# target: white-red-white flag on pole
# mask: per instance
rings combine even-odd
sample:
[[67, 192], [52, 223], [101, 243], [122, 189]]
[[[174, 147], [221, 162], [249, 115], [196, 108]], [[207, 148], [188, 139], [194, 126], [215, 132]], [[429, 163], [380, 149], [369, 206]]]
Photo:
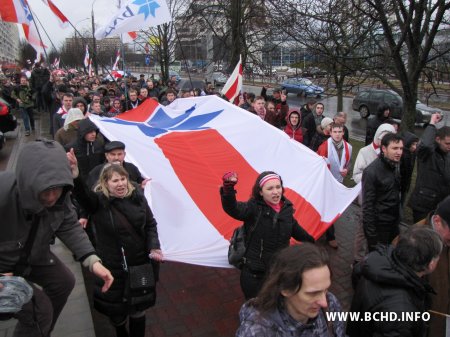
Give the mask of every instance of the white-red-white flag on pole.
[[90, 77], [91, 77], [95, 74], [93, 74], [92, 59], [89, 59], [88, 75]]
[[36, 28], [31, 11], [26, 0], [2, 0], [0, 7], [0, 17], [2, 21], [9, 22], [17, 23], [22, 25], [25, 37], [32, 46], [36, 51], [38, 55], [43, 52], [43, 48], [47, 48], [40, 39], [38, 34]]
[[69, 21], [67, 18], [59, 9], [51, 0], [42, 0], [51, 10], [55, 15], [58, 19], [61, 28], [65, 28], [69, 26]]
[[239, 95], [242, 89], [243, 79], [242, 61], [240, 56], [239, 62], [238, 63], [233, 72], [227, 81], [223, 88], [221, 92], [228, 100], [228, 101], [233, 102], [235, 98]]
[[118, 69], [118, 65], [120, 58], [120, 50], [118, 49], [116, 53], [116, 57], [115, 62], [112, 68], [112, 70], [116, 70]]
[[89, 60], [90, 60], [89, 55], [89, 48], [87, 44], [86, 47], [84, 62], [84, 65], [86, 68], [89, 67], [89, 63], [90, 65]]
[[95, 38], [100, 39], [115, 36], [120, 34], [156, 26], [172, 21], [171, 13], [167, 5], [166, 0], [138, 1], [134, 0], [127, 0], [122, 6], [115, 15], [108, 20], [107, 24], [97, 30], [96, 29]]
[[54, 60], [54, 61], [52, 65], [54, 69], [58, 69], [60, 64], [60, 58], [57, 58], [57, 56]]

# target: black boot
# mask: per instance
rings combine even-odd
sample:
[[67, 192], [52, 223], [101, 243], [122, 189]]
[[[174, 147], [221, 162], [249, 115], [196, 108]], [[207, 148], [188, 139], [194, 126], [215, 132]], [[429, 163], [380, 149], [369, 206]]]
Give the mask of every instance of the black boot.
[[126, 328], [126, 320], [125, 323], [122, 324], [118, 326], [115, 326], [116, 332], [116, 336], [119, 337], [129, 337], [129, 335]]
[[136, 318], [129, 317], [129, 321], [130, 337], [144, 337], [145, 335], [145, 314], [144, 316]]

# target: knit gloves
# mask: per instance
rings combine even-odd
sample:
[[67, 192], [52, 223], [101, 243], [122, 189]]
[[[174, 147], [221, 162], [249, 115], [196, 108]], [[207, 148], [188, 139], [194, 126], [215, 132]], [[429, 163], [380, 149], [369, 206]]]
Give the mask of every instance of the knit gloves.
[[234, 187], [238, 181], [238, 178], [237, 173], [233, 172], [230, 171], [225, 173], [222, 178], [223, 182], [223, 188], [224, 192], [229, 193], [234, 191]]

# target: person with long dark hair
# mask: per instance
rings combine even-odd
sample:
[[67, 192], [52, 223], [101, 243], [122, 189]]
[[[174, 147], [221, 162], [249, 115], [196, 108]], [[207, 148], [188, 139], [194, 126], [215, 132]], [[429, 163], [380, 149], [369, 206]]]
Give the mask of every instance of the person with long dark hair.
[[238, 180], [237, 174], [233, 172], [226, 173], [223, 177], [223, 185], [220, 190], [223, 209], [227, 214], [236, 219], [243, 221], [246, 234], [246, 249], [240, 280], [241, 287], [246, 299], [255, 297], [260, 289], [274, 253], [289, 245], [291, 237], [298, 241], [315, 242], [314, 238], [301, 227], [293, 216], [294, 212], [293, 204], [284, 196], [283, 182], [280, 176], [272, 171], [265, 171], [258, 176], [253, 187], [250, 199], [245, 202], [237, 202], [236, 197], [236, 192], [234, 188]]
[[341, 337], [345, 336], [345, 321], [337, 319], [329, 322], [326, 312], [339, 313], [342, 309], [336, 297], [328, 290], [331, 284], [331, 276], [328, 256], [325, 250], [309, 243], [295, 245], [283, 249], [275, 256], [263, 286], [257, 297], [246, 302], [240, 310], [240, 326], [236, 332], [236, 337], [276, 337], [289, 336], [308, 337], [312, 336], [319, 337], [327, 337], [332, 336]]

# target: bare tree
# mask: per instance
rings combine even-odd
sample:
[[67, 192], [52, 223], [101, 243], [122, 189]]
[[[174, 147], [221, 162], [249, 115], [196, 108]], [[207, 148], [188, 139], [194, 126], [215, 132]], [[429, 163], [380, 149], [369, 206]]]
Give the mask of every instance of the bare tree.
[[[381, 39], [373, 40], [377, 43], [378, 59], [378, 69], [387, 64], [382, 60], [391, 59], [393, 66], [386, 68], [389, 72], [374, 71], [374, 75], [381, 79], [384, 83], [401, 94], [403, 98], [403, 109], [402, 128], [412, 130], [416, 120], [416, 104], [418, 97], [418, 86], [423, 71], [436, 60], [449, 52], [448, 44], [443, 48], [436, 45], [435, 40], [437, 35], [448, 21], [450, 13], [450, 1], [440, 0], [433, 1], [421, 0], [406, 2], [402, 0], [371, 0], [357, 2], [353, 0], [353, 2], [361, 14], [379, 23], [383, 35]], [[400, 90], [392, 79], [391, 74], [400, 81]]]
[[[241, 55], [243, 64], [252, 63], [261, 66], [262, 60], [261, 55], [264, 48], [268, 49], [266, 42], [273, 38], [270, 14], [263, 0], [219, 0], [213, 1], [193, 0], [185, 17], [185, 25], [195, 25], [199, 33], [212, 35], [217, 43], [212, 46], [214, 49], [211, 54], [213, 54], [211, 61], [220, 61], [225, 60], [228, 65], [228, 71], [232, 72]], [[276, 44], [271, 44], [273, 49]]]
[[146, 43], [150, 40], [152, 49], [153, 47], [156, 52], [156, 62], [159, 62], [162, 78], [167, 81], [169, 74], [169, 66], [174, 57], [176, 43], [178, 43], [176, 35], [175, 25], [177, 21], [179, 21], [186, 10], [189, 2], [188, 0], [168, 0], [167, 2], [173, 21], [169, 23], [162, 24], [156, 27], [152, 27], [148, 29], [139, 32], [141, 42]]

